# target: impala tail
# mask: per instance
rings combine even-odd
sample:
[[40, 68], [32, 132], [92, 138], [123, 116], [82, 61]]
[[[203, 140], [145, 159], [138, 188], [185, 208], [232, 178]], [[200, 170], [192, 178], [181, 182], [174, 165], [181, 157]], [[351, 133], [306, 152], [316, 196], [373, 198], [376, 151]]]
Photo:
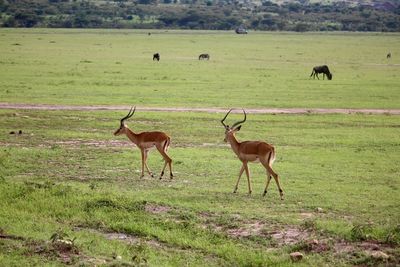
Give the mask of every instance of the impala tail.
[[163, 149], [166, 153], [168, 149], [171, 141], [170, 137], [168, 136], [163, 146]]
[[275, 149], [274, 147], [271, 147], [272, 149], [268, 156], [268, 162], [271, 167], [274, 162], [276, 158]]

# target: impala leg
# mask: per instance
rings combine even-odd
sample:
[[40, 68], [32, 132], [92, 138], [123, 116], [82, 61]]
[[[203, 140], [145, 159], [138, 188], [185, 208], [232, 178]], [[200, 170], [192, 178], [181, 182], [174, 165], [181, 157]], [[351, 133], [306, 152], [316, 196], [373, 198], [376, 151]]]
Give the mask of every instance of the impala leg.
[[164, 174], [165, 169], [167, 165], [167, 161], [165, 161], [164, 166], [162, 170], [160, 176], [160, 178], [161, 180]]
[[141, 174], [140, 178], [143, 178], [144, 176], [144, 172], [145, 158], [145, 154], [144, 149], [141, 149], [141, 155], [142, 163]]
[[272, 177], [268, 171], [267, 172], [267, 178], [266, 185], [263, 195], [264, 197], [267, 193], [267, 190], [270, 182], [272, 178]]
[[160, 179], [162, 179], [162, 177], [164, 174], [165, 169], [167, 165], [168, 164], [170, 172], [170, 176], [171, 180], [173, 178], [172, 169], [172, 159], [169, 157], [161, 146], [157, 146], [157, 149], [164, 159], [165, 163], [161, 173], [160, 175]]
[[147, 164], [148, 152], [148, 150], [144, 150], [144, 166], [145, 166], [147, 171], [151, 177], [154, 177], [153, 173], [152, 173]]
[[283, 199], [283, 191], [280, 185], [279, 180], [278, 174], [275, 173], [270, 166], [267, 165], [266, 167], [268, 172], [273, 176], [278, 188], [280, 195], [282, 201]]
[[244, 171], [244, 164], [243, 164], [240, 170], [239, 176], [235, 187], [233, 193], [236, 193], [237, 191], [240, 179]]
[[247, 163], [248, 162], [244, 163], [244, 166], [247, 178], [248, 184], [249, 194], [253, 193], [252, 192], [250, 177], [250, 174]]

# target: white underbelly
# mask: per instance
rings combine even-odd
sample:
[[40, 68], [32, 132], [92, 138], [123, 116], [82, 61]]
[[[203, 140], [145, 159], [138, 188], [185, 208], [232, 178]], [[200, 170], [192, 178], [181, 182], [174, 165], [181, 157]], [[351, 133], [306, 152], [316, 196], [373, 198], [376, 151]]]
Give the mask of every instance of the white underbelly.
[[149, 149], [155, 146], [155, 143], [153, 142], [145, 142], [147, 143], [143, 143], [142, 142], [141, 147], [145, 149]]
[[243, 155], [239, 158], [241, 159], [249, 162], [256, 162], [254, 163], [260, 162], [260, 160], [258, 156], [259, 155]]

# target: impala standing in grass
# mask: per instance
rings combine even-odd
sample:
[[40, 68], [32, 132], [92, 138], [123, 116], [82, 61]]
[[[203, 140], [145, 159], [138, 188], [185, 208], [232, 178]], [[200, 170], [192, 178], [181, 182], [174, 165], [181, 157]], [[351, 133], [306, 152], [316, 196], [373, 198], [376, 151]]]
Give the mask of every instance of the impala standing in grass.
[[142, 166], [141, 179], [144, 175], [144, 167], [146, 167], [147, 172], [153, 177], [154, 177], [147, 164], [148, 151], [155, 146], [163, 158], [165, 162], [164, 166], [160, 175], [160, 180], [163, 177], [165, 169], [168, 163], [170, 174], [170, 178], [173, 179], [172, 166], [172, 160], [166, 153], [168, 148], [170, 144], [170, 137], [163, 132], [155, 131], [146, 132], [142, 132], [137, 134], [132, 131], [128, 127], [125, 123], [125, 120], [133, 116], [136, 109], [136, 107], [133, 109], [132, 107], [127, 115], [120, 120], [120, 126], [114, 133], [114, 135], [119, 135], [124, 134], [141, 150], [142, 162]]
[[267, 172], [267, 177], [266, 186], [264, 191], [263, 196], [265, 196], [271, 179], [271, 175], [273, 176], [278, 187], [281, 199], [283, 200], [283, 191], [280, 185], [278, 175], [272, 168], [272, 165], [275, 159], [275, 150], [273, 146], [265, 142], [259, 141], [246, 141], [240, 142], [236, 139], [235, 135], [237, 131], [241, 130], [241, 124], [246, 121], [246, 113], [243, 109], [244, 116], [244, 120], [234, 123], [231, 127], [225, 124], [224, 122], [227, 117], [232, 110], [231, 108], [225, 116], [221, 121], [221, 122], [225, 129], [225, 137], [224, 141], [229, 143], [231, 147], [234, 152], [238, 157], [242, 163], [242, 165], [236, 185], [234, 191], [235, 194], [237, 191], [240, 179], [245, 170], [247, 178], [248, 184], [249, 194], [253, 193], [252, 192], [249, 169], [248, 168], [248, 162], [259, 162], [263, 165]]

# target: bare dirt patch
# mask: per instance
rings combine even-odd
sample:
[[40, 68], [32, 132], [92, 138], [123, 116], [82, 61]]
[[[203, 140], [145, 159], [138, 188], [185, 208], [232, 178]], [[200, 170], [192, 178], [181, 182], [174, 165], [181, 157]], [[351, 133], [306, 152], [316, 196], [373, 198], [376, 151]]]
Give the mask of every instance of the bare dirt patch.
[[303, 241], [310, 240], [312, 237], [312, 233], [301, 229], [292, 227], [288, 227], [277, 231], [273, 231], [268, 233], [272, 238], [273, 239], [278, 242], [279, 245], [292, 245]]
[[27, 256], [37, 255], [48, 259], [60, 261], [62, 263], [68, 265], [72, 264], [76, 264], [79, 262], [94, 262], [93, 260], [82, 253], [74, 243], [73, 241], [59, 239], [51, 241], [34, 240], [20, 236], [11, 235], [4, 232], [4, 230], [0, 229], [0, 239], [6, 239], [10, 240], [17, 241], [19, 245], [16, 244], [12, 245], [16, 249], [23, 247], [24, 249], [24, 254]]
[[172, 208], [168, 206], [159, 205], [150, 203], [147, 203], [145, 207], [145, 211], [152, 214], [162, 214], [167, 213], [172, 210]]
[[[356, 113], [371, 114], [383, 114], [400, 115], [400, 109], [362, 109], [340, 108], [335, 109], [313, 108], [250, 108], [245, 110], [247, 113], [262, 114], [311, 114], [309, 113], [326, 114], [336, 113], [343, 114], [352, 114]], [[17, 109], [40, 110], [76, 110], [80, 111], [103, 110], [126, 110], [131, 107], [125, 106], [83, 106], [61, 105], [32, 104], [14, 103], [0, 103], [0, 109]], [[164, 112], [196, 112], [219, 113], [226, 113], [226, 109], [218, 108], [201, 108], [179, 107], [138, 107], [137, 110]], [[241, 113], [241, 110], [233, 110], [232, 113]]]
[[240, 215], [233, 215], [227, 218], [221, 220], [217, 214], [209, 213], [201, 213], [200, 216], [204, 222], [202, 228], [208, 228], [217, 232], [221, 232], [232, 238], [250, 238], [254, 237], [261, 238], [268, 240], [271, 240], [273, 245], [278, 246], [292, 245], [309, 240], [314, 238], [315, 234], [311, 231], [299, 227], [284, 225], [264, 220], [259, 220], [255, 219], [251, 220], [243, 220]]
[[133, 146], [133, 144], [127, 141], [111, 140], [70, 140], [68, 141], [63, 141], [47, 142], [46, 145], [51, 146], [57, 145], [61, 146], [72, 147], [91, 146], [94, 147], [103, 148], [108, 147], [106, 148], [119, 147], [124, 147]]
[[[356, 262], [364, 260], [378, 264], [383, 263], [395, 266], [399, 264], [400, 260], [394, 247], [389, 245], [373, 241], [351, 242], [339, 239], [317, 231], [313, 228], [291, 225], [286, 225], [268, 221], [253, 219], [251, 220], [243, 219], [238, 214], [229, 216], [221, 220], [219, 217], [224, 215], [207, 212], [203, 212], [199, 214], [203, 221], [202, 228], [210, 229], [216, 232], [223, 233], [232, 238], [239, 239], [250, 239], [255, 238], [270, 241], [267, 249], [279, 248], [286, 246], [297, 251], [302, 251], [306, 253], [321, 253], [330, 252], [336, 257], [350, 259]], [[317, 215], [313, 213], [304, 212], [299, 215], [305, 220], [309, 219]]]

